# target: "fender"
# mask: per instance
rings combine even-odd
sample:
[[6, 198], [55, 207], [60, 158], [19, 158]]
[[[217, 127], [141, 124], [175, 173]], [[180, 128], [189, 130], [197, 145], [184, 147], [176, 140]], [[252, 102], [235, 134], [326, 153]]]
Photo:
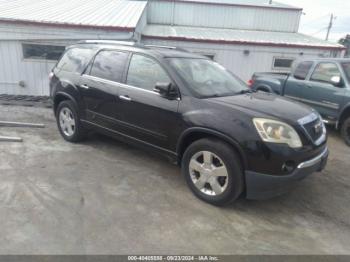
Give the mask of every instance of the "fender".
[[261, 85], [260, 85], [255, 89], [259, 91], [259, 90], [262, 91], [261, 89], [266, 89], [271, 93], [275, 93], [275, 92], [270, 86], [263, 84]]
[[[281, 79], [276, 79], [271, 76], [270, 78], [267, 76], [260, 76], [255, 79], [254, 90], [257, 90], [261, 88], [267, 89], [270, 93], [274, 93], [280, 95], [283, 91], [283, 84], [284, 84]], [[286, 81], [285, 79], [284, 82]]]
[[[53, 99], [54, 105], [58, 96], [63, 96], [67, 98], [72, 101], [77, 108], [79, 108], [79, 105], [75, 98], [71, 95], [65, 92], [61, 91], [60, 91], [56, 93]], [[54, 106], [54, 111], [56, 111], [56, 109]]]
[[243, 161], [244, 168], [247, 167], [247, 160], [245, 156], [244, 151], [238, 142], [234, 139], [220, 132], [208, 128], [198, 127], [193, 127], [187, 129], [181, 134], [177, 143], [176, 150], [178, 156], [178, 160], [180, 161], [181, 153], [183, 149], [183, 141], [190, 135], [194, 133], [203, 133], [214, 136], [220, 138], [231, 145], [238, 151], [239, 155]]

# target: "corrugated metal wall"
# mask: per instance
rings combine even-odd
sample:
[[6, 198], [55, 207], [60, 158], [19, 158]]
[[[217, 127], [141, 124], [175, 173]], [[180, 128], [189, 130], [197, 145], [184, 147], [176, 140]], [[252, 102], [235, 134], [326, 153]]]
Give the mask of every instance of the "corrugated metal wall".
[[[112, 39], [123, 40], [133, 38], [133, 32], [120, 32], [100, 30], [79, 29], [55, 27], [18, 25], [5, 23], [0, 23], [0, 94], [6, 93], [7, 94], [33, 95], [44, 96], [49, 95], [49, 84], [48, 75], [56, 61], [23, 59], [22, 43], [32, 43], [55, 44], [67, 46], [82, 39]], [[25, 82], [25, 88], [19, 85], [20, 80]]]
[[[316, 58], [321, 54], [327, 56], [331, 55], [329, 51], [313, 49], [281, 48], [232, 45], [224, 45], [171, 41], [152, 40], [148, 39], [142, 42], [148, 44], [152, 44], [176, 46], [182, 47], [194, 52], [211, 55], [215, 55], [215, 60], [226, 67], [245, 81], [249, 80], [254, 72], [267, 71], [272, 71], [273, 57], [288, 57], [299, 58], [302, 51], [304, 57]], [[0, 93], [29, 95], [49, 95], [49, 88], [48, 75], [55, 63], [54, 61], [26, 60], [23, 59], [21, 41], [0, 41]], [[67, 44], [70, 42], [62, 41], [56, 41], [50, 43], [63, 44]], [[19, 85], [19, 81], [24, 81], [26, 85], [24, 88]], [[249, 50], [249, 55], [244, 55], [244, 50]]]
[[[45, 95], [49, 95], [49, 88], [48, 75], [55, 63], [54, 61], [28, 60], [23, 60], [23, 58], [21, 42], [15, 41], [0, 41], [0, 94], [32, 95], [36, 95], [40, 96]], [[24, 81], [26, 85], [24, 88], [19, 85], [20, 81]]]
[[280, 31], [289, 32], [297, 32], [298, 30], [301, 11], [294, 10], [252, 7], [230, 6], [216, 6], [201, 4], [159, 1], [151, 1], [148, 5], [148, 23], [153, 24], [161, 24], [197, 26], [223, 28], [228, 28], [252, 30]]
[[[215, 56], [215, 60], [224, 66], [245, 81], [249, 80], [254, 72], [273, 71], [278, 72], [278, 70], [273, 70], [272, 67], [274, 57], [303, 58], [312, 58], [319, 57], [319, 55], [330, 56], [330, 51], [311, 49], [289, 48], [268, 47], [235, 45], [230, 45], [198, 43], [176, 41], [144, 39], [145, 44], [164, 45], [175, 46], [182, 47], [190, 51], [203, 54], [213, 55]], [[249, 50], [249, 55], [244, 55], [244, 50]], [[300, 53], [304, 53], [301, 57]]]
[[129, 39], [133, 36], [133, 32], [119, 32], [108, 30], [72, 28], [60, 26], [44, 26], [34, 25], [36, 26], [29, 25], [0, 22], [0, 40], [51, 40], [65, 40], [98, 39]]

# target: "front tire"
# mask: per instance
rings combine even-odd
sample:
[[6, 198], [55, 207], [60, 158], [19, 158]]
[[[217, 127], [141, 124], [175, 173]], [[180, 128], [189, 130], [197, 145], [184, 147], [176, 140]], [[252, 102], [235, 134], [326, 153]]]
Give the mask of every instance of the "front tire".
[[79, 116], [76, 108], [73, 102], [69, 100], [65, 100], [59, 104], [56, 113], [56, 119], [59, 130], [62, 136], [66, 141], [74, 143], [82, 141], [86, 138], [87, 131], [81, 124]]
[[349, 117], [342, 123], [341, 130], [341, 135], [347, 145], [350, 146], [350, 117]]
[[226, 143], [217, 139], [201, 139], [190, 145], [185, 152], [182, 161], [182, 172], [191, 191], [200, 199], [210, 204], [220, 206], [229, 204], [238, 198], [243, 191], [244, 183], [242, 167], [240, 159], [234, 149]]

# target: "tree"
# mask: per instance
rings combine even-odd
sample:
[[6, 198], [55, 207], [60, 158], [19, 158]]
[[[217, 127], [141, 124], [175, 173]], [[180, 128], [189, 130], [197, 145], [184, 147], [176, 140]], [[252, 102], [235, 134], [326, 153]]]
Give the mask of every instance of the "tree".
[[345, 57], [350, 57], [350, 35], [348, 35], [350, 34], [346, 35], [346, 37], [340, 39], [338, 42], [339, 43], [345, 46], [346, 48]]

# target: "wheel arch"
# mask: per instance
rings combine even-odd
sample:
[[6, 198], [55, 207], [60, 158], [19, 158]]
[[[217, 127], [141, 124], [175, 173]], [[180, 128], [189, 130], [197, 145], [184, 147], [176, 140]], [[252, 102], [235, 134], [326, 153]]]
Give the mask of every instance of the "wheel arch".
[[53, 107], [55, 115], [57, 109], [59, 104], [63, 101], [68, 100], [72, 101], [77, 108], [78, 108], [78, 104], [76, 100], [70, 95], [64, 92], [58, 92], [54, 97], [53, 102]]
[[255, 89], [258, 91], [260, 91], [272, 93], [273, 91], [271, 87], [267, 85], [263, 84], [261, 85], [260, 85]]
[[243, 150], [237, 141], [228, 136], [217, 131], [205, 128], [191, 128], [182, 133], [177, 144], [177, 157], [178, 155], [177, 161], [180, 166], [182, 159], [184, 153], [188, 147], [190, 145], [194, 142], [200, 139], [207, 138], [214, 138], [219, 139], [229, 144], [237, 153], [242, 163], [243, 170], [247, 168], [247, 161]]

